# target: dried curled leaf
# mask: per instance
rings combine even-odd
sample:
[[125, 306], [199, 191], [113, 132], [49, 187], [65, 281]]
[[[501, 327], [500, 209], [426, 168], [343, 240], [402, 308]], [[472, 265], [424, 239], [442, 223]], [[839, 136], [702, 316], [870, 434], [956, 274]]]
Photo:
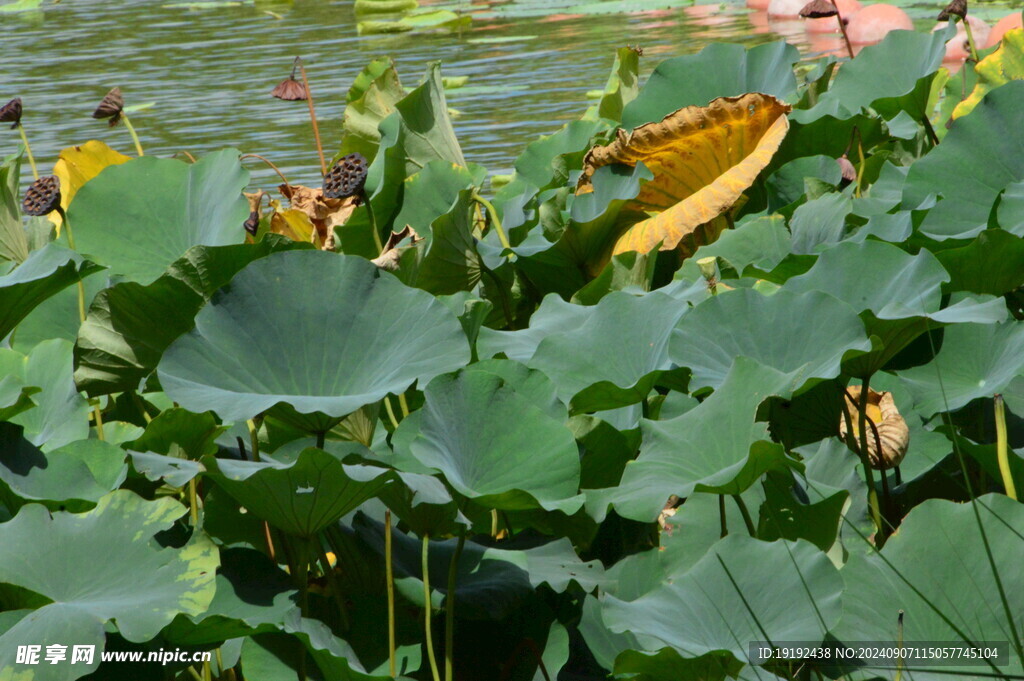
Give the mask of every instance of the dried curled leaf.
[[[749, 93], [741, 96], [718, 98], [705, 107], [685, 107], [665, 117], [661, 122], [645, 124], [627, 134], [621, 130], [612, 144], [593, 148], [587, 155], [577, 193], [591, 192], [590, 179], [597, 168], [611, 164], [635, 165], [641, 161], [655, 177], [642, 186], [639, 194], [623, 211], [654, 215], [629, 227], [615, 245], [614, 254], [630, 251], [648, 252], [660, 243], [661, 250], [675, 250], [684, 239], [734, 207], [778, 149], [788, 130], [786, 114], [792, 108], [771, 96], [759, 93]], [[704, 241], [715, 240], [723, 222], [719, 220], [714, 232], [705, 236]]]
[[[402, 253], [408, 248], [423, 240], [418, 234], [410, 225], [406, 225], [400, 232], [392, 232], [381, 253], [378, 257], [371, 260], [376, 266], [384, 270], [393, 272], [399, 268], [399, 263]], [[410, 243], [405, 247], [400, 248], [397, 246], [407, 238], [411, 238]]]
[[[909, 444], [909, 427], [898, 411], [891, 393], [887, 392], [878, 392], [869, 388], [868, 393], [868, 404], [866, 410], [867, 426], [868, 457], [873, 469], [886, 470], [900, 465], [907, 452]], [[849, 416], [858, 452], [861, 445], [858, 424], [858, 408], [861, 392], [861, 386], [851, 386], [847, 388], [848, 397], [844, 399], [846, 410]], [[845, 439], [847, 434], [846, 418], [841, 415], [839, 427], [840, 436]], [[879, 455], [879, 443], [881, 447], [881, 455]]]
[[342, 199], [324, 198], [322, 188], [312, 188], [299, 185], [290, 185], [283, 184], [278, 187], [282, 195], [289, 199], [292, 209], [304, 213], [316, 230], [319, 242], [324, 250], [334, 250], [334, 229], [345, 224], [359, 204], [359, 196], [352, 196]]

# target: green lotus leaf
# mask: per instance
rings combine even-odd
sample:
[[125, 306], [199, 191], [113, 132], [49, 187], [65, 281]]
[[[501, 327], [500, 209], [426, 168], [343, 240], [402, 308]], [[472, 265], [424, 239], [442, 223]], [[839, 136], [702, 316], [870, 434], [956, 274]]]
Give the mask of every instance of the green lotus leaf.
[[685, 281], [704, 281], [696, 262], [705, 257], [718, 257], [720, 269], [731, 268], [740, 276], [744, 276], [750, 267], [750, 274], [771, 271], [790, 253], [792, 237], [780, 215], [772, 215], [743, 220], [733, 229], [726, 230], [715, 242], [700, 247], [692, 258], [686, 259], [675, 278]]
[[221, 563], [216, 578], [216, 591], [213, 599], [206, 611], [196, 615], [179, 615], [163, 632], [164, 637], [178, 646], [198, 646], [219, 643], [228, 639], [281, 630], [288, 615], [294, 610], [298, 610], [298, 596], [291, 578], [263, 553], [247, 548], [221, 549], [220, 555]]
[[394, 477], [387, 469], [372, 466], [343, 464], [339, 457], [315, 448], [306, 448], [289, 464], [274, 460], [255, 462], [205, 457], [206, 474], [250, 512], [289, 534], [301, 537], [311, 537], [380, 492]]
[[280, 250], [312, 249], [312, 245], [295, 242], [276, 235], [266, 235], [259, 243], [215, 247], [199, 246], [191, 248], [154, 282], [144, 286], [135, 282], [124, 282], [100, 291], [93, 301], [86, 320], [79, 330], [75, 348], [76, 365], [75, 379], [78, 386], [92, 396], [136, 389], [140, 383], [155, 370], [162, 353], [174, 339], [193, 327], [195, 315], [212, 294], [250, 262]]
[[18, 153], [4, 159], [0, 167], [0, 261], [7, 260], [20, 263], [27, 259], [30, 251], [26, 232], [22, 223], [21, 211], [18, 200], [22, 154]]
[[839, 620], [842, 609], [840, 599], [844, 586], [838, 571], [824, 554], [811, 544], [802, 540], [795, 542], [779, 541], [767, 543], [739, 534], [733, 534], [717, 542], [692, 568], [673, 574], [653, 591], [631, 602], [622, 601], [610, 595], [602, 599], [602, 618], [612, 633], [629, 632], [643, 640], [645, 649], [652, 652], [671, 647], [682, 659], [693, 659], [726, 651], [741, 662], [747, 662], [748, 642], [767, 639], [773, 641], [820, 641]]
[[956, 410], [975, 399], [989, 397], [1004, 391], [1018, 374], [1024, 373], [1024, 325], [1012, 322], [999, 324], [959, 324], [946, 329], [941, 348], [932, 363], [901, 372], [902, 383], [914, 398], [915, 408], [925, 419], [939, 412]]
[[478, 352], [481, 357], [491, 357], [503, 353], [507, 358], [521, 362], [526, 362], [532, 357], [541, 341], [547, 336], [570, 331], [589, 319], [594, 311], [594, 307], [568, 303], [556, 294], [548, 294], [542, 301], [538, 308], [531, 317], [529, 328], [517, 331], [498, 331], [485, 327], [481, 328], [478, 340]]
[[0, 678], [15, 679], [17, 645], [37, 645], [47, 640], [96, 645], [95, 663], [63, 666], [64, 679], [76, 679], [96, 669], [104, 646], [104, 624], [116, 623], [118, 633], [130, 642], [151, 641], [177, 614], [198, 615], [206, 610], [214, 596], [218, 554], [214, 544], [198, 533], [183, 548], [162, 548], [153, 536], [171, 527], [188, 510], [174, 499], [145, 500], [128, 490], [118, 490], [100, 499], [95, 509], [79, 514], [49, 511], [40, 504], [25, 505], [14, 519], [0, 525], [0, 541], [6, 546], [17, 546], [19, 550], [0, 552], [0, 581], [27, 589], [51, 600], [0, 636]]
[[602, 94], [599, 103], [588, 110], [583, 118], [589, 118], [598, 117], [615, 121], [621, 121], [623, 108], [635, 98], [639, 91], [639, 63], [640, 51], [631, 47], [622, 47], [617, 49], [610, 75]]
[[534, 405], [527, 394], [521, 394], [499, 376], [485, 371], [463, 370], [435, 378], [424, 389], [425, 405], [402, 421], [392, 440], [397, 468], [421, 473], [441, 472], [456, 491], [486, 506], [510, 510], [542, 508], [573, 513], [581, 506], [582, 498], [577, 496], [580, 473], [579, 455], [572, 433], [566, 426], [566, 413], [559, 420]]
[[852, 211], [852, 200], [842, 193], [830, 192], [810, 200], [796, 208], [790, 222], [790, 230], [792, 234], [791, 252], [795, 254], [814, 254], [841, 240], [846, 232], [846, 219]]
[[833, 157], [822, 155], [816, 155], [797, 158], [783, 165], [768, 177], [765, 182], [768, 193], [769, 209], [775, 211], [798, 201], [807, 193], [806, 184], [807, 179], [816, 179], [833, 186], [838, 186], [841, 181], [841, 169]]
[[[164, 353], [157, 372], [163, 387], [169, 397], [194, 413], [212, 410], [225, 421], [246, 420], [283, 402], [302, 414], [319, 413], [337, 419], [389, 394], [402, 392], [417, 380], [424, 382], [469, 361], [469, 348], [459, 323], [444, 305], [425, 292], [409, 288], [362, 258], [315, 251], [295, 251], [275, 254], [249, 264], [197, 314], [195, 329], [177, 339]], [[321, 418], [314, 428], [327, 430], [333, 422]]]
[[379, 497], [412, 532], [421, 535], [442, 536], [456, 533], [460, 525], [465, 528], [471, 527], [471, 523], [460, 511], [454, 499], [442, 482], [434, 476], [399, 471], [397, 484], [389, 485], [382, 490]]
[[344, 135], [339, 156], [355, 152], [361, 153], [367, 160], [373, 161], [380, 141], [379, 123], [394, 111], [395, 104], [405, 96], [406, 92], [401, 84], [392, 58], [378, 58], [370, 62], [355, 79], [347, 94], [343, 123]]
[[136, 471], [152, 481], [163, 481], [173, 487], [182, 487], [205, 471], [204, 467], [198, 461], [148, 452], [134, 452], [128, 452]]
[[[105, 495], [118, 487], [126, 479], [127, 469], [124, 451], [112, 444], [97, 440], [82, 439], [43, 451], [26, 438], [20, 426], [5, 422], [0, 424], [0, 479], [20, 500], [62, 502], [50, 504], [54, 508], [61, 506], [75, 511], [91, 508]], [[21, 506], [21, 502], [8, 505], [12, 511]]]
[[564, 185], [568, 179], [568, 170], [582, 167], [582, 158], [589, 149], [592, 137], [598, 132], [607, 128], [607, 124], [597, 120], [571, 121], [553, 134], [544, 137], [529, 144], [515, 162], [516, 179], [499, 193], [499, 197], [506, 201], [516, 191], [523, 191], [521, 183], [526, 182], [536, 190]]
[[[958, 291], [963, 290], [981, 294], [1001, 295], [1024, 285], [1024, 239], [1002, 230], [993, 229], [982, 232], [967, 246], [939, 251], [936, 256], [950, 275], [951, 280], [944, 290]], [[1001, 202], [1000, 209], [1006, 204]]]
[[146, 156], [107, 168], [78, 192], [68, 211], [77, 249], [111, 268], [111, 272], [145, 285], [154, 281], [190, 248], [197, 245], [218, 246], [239, 243], [243, 237], [242, 224], [251, 212], [241, 192], [248, 185], [249, 173], [241, 167], [237, 150], [226, 149], [203, 157], [193, 165], [177, 160]]
[[946, 135], [941, 145], [912, 165], [907, 176], [903, 197], [903, 207], [916, 210], [931, 196], [941, 197], [939, 204], [927, 213], [919, 227], [921, 233], [937, 240], [973, 238], [986, 228], [992, 208], [1001, 192], [1012, 184], [1024, 180], [1024, 155], [1012, 142], [1017, 139], [1015, 131], [1024, 126], [1024, 111], [1019, 104], [1024, 95], [1024, 81], [1012, 81], [988, 94], [970, 115], [956, 120]]
[[696, 491], [738, 494], [751, 485], [767, 470], [786, 468], [796, 463], [787, 458], [781, 446], [770, 443], [767, 424], [754, 422], [760, 403], [772, 395], [788, 395], [793, 389], [793, 378], [747, 358], [739, 358], [721, 386], [698, 406], [673, 419], [662, 421], [641, 420], [642, 442], [637, 460], [627, 463], [620, 484], [615, 488], [587, 491], [587, 511], [600, 521], [611, 503], [620, 516], [648, 523], [657, 517], [670, 495], [685, 497]]
[[[906, 671], [919, 681], [970, 677], [972, 673], [1021, 675], [1022, 669], [1009, 628], [1020, 632], [1024, 622], [1024, 613], [1019, 606], [1019, 596], [1024, 590], [1024, 576], [1017, 560], [1024, 524], [1024, 506], [1002, 495], [990, 494], [978, 498], [972, 505], [931, 498], [914, 508], [903, 521], [899, 531], [888, 540], [881, 553], [853, 554], [841, 572], [846, 583], [843, 618], [832, 632], [840, 641], [895, 640], [898, 614], [903, 613], [903, 639], [907, 641], [948, 641], [966, 645], [965, 638], [974, 643], [1010, 640], [1010, 664], [997, 667], [979, 666], [967, 667], [951, 662], [937, 666], [918, 666], [908, 659]], [[1011, 610], [1007, 614], [1000, 602], [1000, 592], [1008, 596]], [[980, 533], [976, 511], [986, 532], [990, 555]], [[1001, 584], [997, 584], [993, 571], [997, 571]]]
[[[800, 382], [837, 377], [843, 357], [852, 351], [867, 351], [871, 349], [861, 321], [854, 309], [845, 303], [819, 291], [795, 294], [783, 289], [768, 297], [749, 288], [722, 293], [702, 303], [683, 317], [673, 335], [668, 355], [676, 364], [690, 368], [693, 373], [691, 389], [721, 386], [737, 357], [748, 357], [766, 366], [791, 375]], [[738, 328], [735, 319], [744, 322]]]
[[[17, 325], [17, 329], [8, 338], [11, 347], [21, 353], [27, 354], [37, 345], [45, 340], [56, 339], [64, 339], [74, 343], [81, 326], [78, 299], [78, 288], [74, 285], [64, 288], [35, 306]], [[98, 293], [111, 284], [110, 278], [102, 275], [87, 276], [82, 282], [85, 292], [84, 298], [87, 308]]]
[[0, 422], [9, 420], [17, 415], [33, 408], [34, 403], [30, 396], [40, 391], [38, 387], [24, 385], [23, 381], [15, 375], [7, 375], [0, 378]]
[[127, 448], [140, 452], [149, 452], [165, 455], [178, 452], [187, 459], [197, 460], [203, 456], [216, 454], [218, 450], [215, 440], [227, 430], [226, 426], [217, 424], [211, 413], [196, 414], [180, 408], [171, 408], [163, 411], [148, 423], [142, 436], [126, 444]]
[[89, 404], [79, 395], [72, 378], [72, 344], [62, 339], [45, 340], [35, 347], [27, 357], [11, 350], [0, 350], [0, 375], [16, 376], [23, 384], [40, 388], [40, 392], [33, 394], [32, 399], [36, 407], [16, 416], [10, 417], [11, 422], [25, 427], [25, 437], [35, 445], [49, 451], [71, 442], [89, 438]]
[[893, 118], [901, 111], [910, 113], [916, 121], [929, 112], [927, 106], [932, 83], [945, 55], [945, 43], [951, 36], [943, 29], [930, 34], [907, 31], [890, 31], [880, 43], [864, 47], [856, 58], [840, 68], [828, 90], [820, 96], [816, 105], [806, 110], [795, 110], [791, 115], [795, 121], [806, 124], [825, 116], [849, 118], [870, 106], [887, 119]]
[[662, 62], [651, 75], [635, 99], [626, 106], [622, 115], [622, 127], [627, 130], [658, 120], [685, 106], [705, 106], [714, 98], [736, 96], [756, 92], [786, 99], [796, 91], [797, 86], [792, 67], [801, 58], [797, 49], [783, 41], [756, 46], [748, 49], [738, 44], [713, 43], [696, 54], [677, 57]]
[[54, 243], [34, 252], [23, 262], [11, 271], [0, 277], [0, 338], [4, 338], [35, 308], [42, 302], [85, 277], [103, 268]]
[[931, 252], [922, 249], [915, 257], [895, 246], [882, 242], [870, 240], [859, 243], [842, 243], [822, 253], [812, 268], [805, 274], [789, 279], [782, 288], [797, 293], [821, 291], [847, 303], [860, 313], [868, 334], [877, 339], [875, 351], [852, 360], [845, 370], [853, 375], [861, 376], [873, 374], [922, 333], [936, 325], [952, 323], [994, 323], [1006, 318], [1004, 301], [997, 299], [978, 301], [967, 299], [941, 310], [943, 284], [950, 280], [950, 276]]

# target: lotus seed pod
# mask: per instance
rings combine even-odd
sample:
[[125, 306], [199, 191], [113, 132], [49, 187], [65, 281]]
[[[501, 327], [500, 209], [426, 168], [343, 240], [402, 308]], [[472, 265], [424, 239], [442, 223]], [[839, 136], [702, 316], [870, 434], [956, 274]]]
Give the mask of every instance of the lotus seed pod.
[[96, 119], [109, 119], [109, 126], [114, 128], [120, 120], [124, 105], [124, 101], [120, 89], [116, 86], [106, 94], [99, 105], [91, 116]]
[[60, 182], [56, 176], [47, 176], [37, 179], [26, 191], [22, 203], [23, 212], [30, 216], [45, 216], [59, 207], [61, 199]]
[[[907, 452], [909, 444], [909, 427], [897, 408], [891, 393], [875, 391], [869, 388], [866, 413], [868, 459], [872, 467], [877, 470], [886, 470], [899, 466]], [[859, 431], [859, 414], [858, 409], [861, 393], [861, 386], [849, 386], [847, 390], [848, 397], [844, 398], [846, 411], [849, 416], [855, 441], [856, 451], [861, 452], [861, 439]], [[847, 422], [845, 416], [841, 416], [839, 424], [839, 435], [845, 439], [847, 435]]]
[[949, 21], [952, 16], [956, 16], [965, 21], [967, 14], [967, 5], [966, 0], [952, 0], [939, 14], [937, 18], [938, 21]]
[[346, 198], [358, 194], [363, 190], [366, 181], [368, 170], [368, 165], [366, 159], [356, 151], [344, 157], [335, 163], [324, 178], [323, 187], [323, 196], [331, 199]]
[[833, 17], [837, 15], [838, 11], [834, 5], [827, 0], [813, 0], [800, 11], [800, 17], [813, 19], [822, 18]]
[[14, 98], [0, 108], [0, 122], [12, 122], [11, 129], [15, 129], [20, 123], [22, 115], [22, 100], [19, 98]]

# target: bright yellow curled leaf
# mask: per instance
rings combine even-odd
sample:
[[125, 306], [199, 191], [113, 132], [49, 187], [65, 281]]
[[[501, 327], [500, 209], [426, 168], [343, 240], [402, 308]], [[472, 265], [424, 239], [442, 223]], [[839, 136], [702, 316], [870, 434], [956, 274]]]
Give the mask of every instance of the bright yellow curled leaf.
[[642, 186], [639, 195], [624, 207], [623, 212], [645, 213], [652, 216], [629, 227], [616, 243], [613, 254], [631, 251], [647, 253], [660, 243], [661, 250], [673, 250], [704, 225], [715, 224], [714, 234], [705, 235], [708, 242], [715, 238], [725, 220], [715, 220], [742, 201], [742, 196], [775, 154], [787, 132], [789, 106], [769, 95], [751, 93], [736, 97], [718, 98], [705, 107], [685, 107], [665, 117], [661, 122], [645, 124], [627, 134], [620, 130], [618, 139], [608, 145], [592, 149], [586, 156], [579, 192], [589, 191], [589, 179], [597, 168], [611, 164], [635, 165], [641, 161], [654, 174], [653, 179]]
[[1014, 29], [1005, 33], [997, 50], [977, 63], [975, 70], [978, 75], [978, 80], [971, 94], [956, 106], [953, 112], [954, 119], [967, 115], [972, 111], [988, 92], [1012, 80], [1024, 80], [1024, 29]]
[[[90, 140], [84, 144], [66, 148], [60, 152], [58, 160], [54, 167], [53, 174], [59, 178], [61, 190], [61, 206], [66, 210], [78, 190], [87, 182], [95, 177], [105, 168], [112, 165], [119, 165], [131, 159], [111, 148], [102, 141]], [[49, 214], [49, 218], [54, 225], [59, 236], [62, 219], [55, 210]]]

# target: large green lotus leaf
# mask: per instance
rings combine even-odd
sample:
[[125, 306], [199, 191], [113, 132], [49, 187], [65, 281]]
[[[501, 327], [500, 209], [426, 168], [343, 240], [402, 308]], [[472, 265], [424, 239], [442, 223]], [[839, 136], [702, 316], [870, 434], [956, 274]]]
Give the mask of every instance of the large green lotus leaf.
[[218, 450], [216, 439], [229, 428], [218, 424], [211, 413], [196, 414], [176, 407], [164, 410], [148, 423], [142, 436], [126, 444], [126, 448], [140, 452], [149, 452], [165, 455], [179, 453], [188, 459], [197, 460], [206, 455], [215, 455]]
[[442, 536], [456, 533], [460, 526], [467, 528], [472, 524], [460, 511], [452, 495], [441, 480], [433, 476], [399, 471], [397, 484], [388, 485], [379, 495], [381, 501], [412, 531], [420, 535]]
[[292, 241], [276, 235], [268, 235], [258, 243], [215, 247], [197, 246], [190, 249], [154, 282], [144, 285], [134, 282], [123, 282], [101, 291], [92, 302], [85, 322], [79, 330], [75, 351], [76, 364], [75, 379], [78, 386], [92, 396], [137, 389], [140, 383], [155, 370], [162, 353], [175, 338], [192, 328], [196, 313], [214, 293], [250, 262], [280, 250], [312, 249], [311, 245]]
[[525, 363], [549, 376], [557, 387], [559, 399], [570, 403], [574, 412], [600, 411], [635, 404], [645, 399], [661, 374], [673, 368], [668, 356], [669, 339], [673, 329], [688, 308], [669, 296], [656, 291], [639, 297], [623, 292], [612, 292], [592, 307], [586, 321], [562, 332], [548, 335], [539, 342], [534, 353]]
[[768, 194], [768, 206], [770, 211], [774, 212], [803, 198], [807, 192], [806, 181], [811, 178], [833, 186], [838, 186], [842, 180], [840, 167], [833, 157], [819, 154], [797, 158], [783, 165], [766, 179], [765, 183]]
[[927, 329], [940, 324], [973, 322], [978, 323], [997, 323], [1006, 317], [1005, 305], [1001, 299], [978, 301], [967, 299], [941, 310], [943, 284], [949, 281], [950, 276], [931, 252], [922, 249], [915, 257], [895, 246], [880, 241], [868, 240], [860, 243], [841, 243], [823, 253], [808, 272], [788, 280], [782, 289], [799, 293], [821, 291], [847, 303], [862, 316], [868, 335], [878, 340], [874, 352], [855, 358], [846, 368], [848, 373], [860, 376], [872, 374]]
[[791, 375], [802, 382], [817, 378], [832, 378], [838, 375], [841, 361], [849, 351], [869, 351], [871, 345], [865, 334], [863, 325], [855, 310], [845, 303], [817, 290], [796, 294], [783, 289], [767, 297], [749, 288], [722, 293], [702, 303], [682, 318], [670, 342], [669, 357], [678, 365], [690, 368], [693, 373], [691, 388], [720, 387], [737, 357], [748, 357], [766, 366]]
[[626, 464], [621, 483], [615, 488], [587, 491], [587, 511], [598, 520], [603, 519], [610, 503], [620, 516], [648, 523], [656, 518], [670, 495], [685, 497], [696, 491], [738, 494], [755, 482], [766, 470], [785, 468], [796, 463], [787, 458], [781, 446], [771, 443], [766, 423], [755, 422], [758, 406], [772, 395], [789, 395], [793, 386], [793, 378], [746, 358], [739, 358], [720, 387], [698, 406], [675, 418], [663, 421], [641, 420], [642, 444], [637, 459]]
[[26, 385], [40, 388], [40, 392], [33, 394], [32, 399], [36, 407], [12, 418], [11, 421], [25, 427], [25, 437], [35, 445], [49, 451], [71, 442], [89, 438], [89, 405], [76, 390], [72, 376], [72, 344], [64, 339], [53, 339], [39, 343], [27, 357], [10, 350], [0, 350], [0, 375], [16, 376]]
[[[23, 507], [14, 519], [0, 525], [0, 544], [17, 549], [0, 552], [0, 581], [27, 589], [53, 601], [45, 605], [0, 636], [0, 670], [16, 671], [15, 656], [18, 646], [53, 641], [96, 645], [96, 665], [104, 646], [103, 626], [113, 620], [119, 633], [130, 642], [151, 641], [177, 614], [197, 615], [205, 611], [213, 599], [219, 558], [215, 545], [199, 533], [181, 549], [160, 547], [154, 535], [168, 529], [188, 510], [172, 498], [147, 501], [128, 490], [117, 490], [99, 500], [95, 509], [79, 514], [48, 511], [43, 505], [31, 504]], [[95, 669], [93, 665], [62, 665], [67, 675], [56, 678], [75, 679]]]
[[105, 495], [118, 487], [126, 479], [127, 469], [124, 451], [115, 445], [94, 439], [82, 439], [44, 452], [25, 437], [20, 426], [5, 422], [0, 424], [0, 478], [17, 497], [26, 501], [81, 502], [85, 503], [60, 504], [78, 510], [90, 508]]
[[854, 554], [841, 572], [848, 588], [844, 597], [844, 616], [832, 632], [838, 639], [852, 641], [895, 639], [898, 613], [903, 612], [903, 638], [907, 641], [946, 641], [964, 644], [964, 637], [975, 643], [1010, 641], [1010, 665], [993, 668], [985, 666], [965, 667], [952, 663], [940, 667], [907, 665], [913, 678], [922, 681], [973, 677], [971, 673], [1020, 675], [1023, 670], [1014, 649], [1010, 626], [1019, 633], [1024, 625], [1024, 610], [1020, 606], [1020, 596], [1024, 591], [1024, 576], [1019, 559], [1024, 528], [1024, 506], [1004, 496], [990, 493], [975, 500], [1001, 583], [1001, 589], [1009, 600], [1011, 624], [1000, 602], [999, 591], [972, 505], [931, 498], [913, 509], [880, 553]]
[[[1009, 184], [1002, 194], [996, 210], [996, 216], [999, 226], [1004, 230], [1018, 236], [1024, 237], [1024, 181], [1020, 181]], [[1024, 30], [1021, 35], [1024, 37]]]
[[909, 112], [917, 120], [925, 115], [932, 82], [945, 54], [945, 42], [950, 36], [944, 31], [921, 33], [909, 31], [890, 31], [880, 43], [864, 47], [855, 59], [843, 64], [827, 91], [820, 96], [816, 105], [808, 110], [795, 110], [791, 115], [795, 121], [806, 124], [825, 116], [849, 118], [870, 106], [888, 120], [901, 111]]
[[598, 117], [615, 121], [621, 121], [624, 106], [636, 98], [639, 91], [639, 59], [641, 50], [631, 47], [622, 47], [617, 49], [610, 75], [598, 104], [589, 108], [583, 118], [591, 118]]
[[[74, 285], [64, 288], [40, 303], [23, 319], [19, 322], [16, 329], [8, 338], [12, 348], [27, 355], [36, 345], [46, 340], [61, 338], [74, 343], [81, 326], [78, 299], [78, 287]], [[100, 274], [86, 277], [82, 282], [85, 293], [84, 299], [87, 309], [97, 294], [112, 283], [109, 277]]]
[[1001, 295], [1024, 285], [1024, 239], [1000, 229], [982, 231], [969, 245], [939, 251], [936, 256], [950, 275], [951, 281], [943, 289], [950, 291], [963, 290], [981, 294]]
[[814, 198], [799, 206], [794, 212], [790, 222], [790, 230], [792, 234], [792, 253], [801, 255], [814, 254], [841, 240], [846, 233], [846, 220], [852, 210], [852, 202], [848, 196], [834, 191]]
[[47, 299], [101, 268], [77, 254], [54, 243], [32, 253], [26, 260], [11, 271], [0, 277], [0, 338], [5, 338], [34, 308]]
[[9, 374], [0, 378], [0, 421], [6, 421], [34, 407], [31, 396], [39, 391], [39, 388], [32, 386], [26, 386], [18, 376]]
[[687, 106], [705, 106], [713, 99], [757, 92], [786, 99], [796, 91], [797, 85], [792, 66], [801, 59], [796, 48], [782, 41], [748, 48], [738, 44], [712, 43], [696, 54], [677, 57], [662, 62], [651, 75], [637, 97], [625, 107], [622, 117], [622, 127], [628, 130], [650, 122], [658, 121], [674, 111]]
[[931, 363], [901, 372], [902, 382], [914, 397], [915, 409], [925, 418], [937, 413], [960, 408], [977, 398], [990, 397], [1005, 390], [1014, 378], [1024, 371], [1024, 325], [1012, 321], [1000, 324], [959, 324], [945, 330], [943, 342], [937, 356]]
[[249, 264], [197, 314], [195, 329], [180, 337], [165, 351], [157, 372], [167, 396], [193, 412], [213, 411], [226, 421], [247, 419], [283, 402], [303, 414], [317, 412], [339, 418], [392, 392], [402, 392], [417, 380], [422, 382], [467, 363], [471, 353], [457, 318], [441, 303], [425, 292], [406, 287], [362, 258], [317, 251], [291, 251], [266, 257]]
[[504, 354], [507, 358], [522, 362], [526, 362], [532, 357], [541, 341], [548, 336], [569, 331], [584, 323], [593, 314], [595, 307], [568, 303], [556, 294], [548, 294], [531, 317], [529, 328], [517, 331], [498, 331], [485, 327], [481, 328], [478, 340], [478, 352], [481, 358]]
[[1010, 185], [1024, 179], [1024, 141], [1017, 133], [1024, 125], [1024, 109], [1019, 105], [1024, 98], [1024, 81], [1012, 81], [988, 94], [970, 115], [957, 120], [948, 131], [941, 145], [912, 165], [907, 176], [903, 197], [903, 207], [914, 210], [932, 196], [939, 196], [943, 200], [926, 214], [919, 228], [921, 233], [938, 240], [972, 238], [986, 228], [994, 204], [1000, 193]]
[[179, 646], [196, 646], [219, 643], [228, 639], [283, 629], [286, 617], [294, 610], [298, 610], [298, 599], [293, 580], [264, 553], [248, 548], [228, 548], [220, 551], [221, 562], [216, 579], [216, 592], [208, 608], [202, 613], [194, 615], [179, 615], [163, 632], [164, 638]]
[[713, 243], [700, 247], [692, 258], [688, 258], [676, 274], [676, 279], [687, 281], [696, 281], [703, 278], [696, 264], [701, 258], [714, 256], [718, 258], [720, 268], [730, 267], [742, 277], [749, 266], [752, 272], [773, 270], [791, 251], [792, 236], [786, 227], [784, 219], [778, 215], [758, 217], [741, 221], [734, 229], [727, 230]]
[[407, 94], [401, 84], [392, 59], [385, 57], [372, 60], [355, 79], [347, 94], [342, 126], [345, 133], [343, 137], [339, 156], [359, 151], [367, 160], [373, 160], [380, 142], [379, 123], [394, 111], [395, 104]]
[[387, 469], [372, 466], [343, 464], [340, 457], [315, 448], [306, 448], [292, 461], [287, 463], [272, 459], [258, 462], [229, 460], [204, 457], [203, 462], [207, 469], [206, 474], [250, 512], [291, 535], [309, 538], [377, 494], [394, 479]]
[[422, 237], [429, 237], [431, 224], [440, 217], [450, 212], [453, 205], [463, 190], [477, 186], [482, 183], [486, 171], [480, 166], [473, 164], [468, 168], [453, 163], [447, 160], [436, 159], [427, 163], [423, 169], [405, 179], [403, 184], [402, 205], [394, 219], [395, 232], [409, 225]]
[[741, 662], [747, 662], [748, 642], [767, 639], [773, 641], [820, 641], [839, 620], [842, 610], [843, 579], [828, 558], [810, 543], [780, 541], [766, 543], [741, 534], [732, 534], [717, 543], [690, 569], [672, 575], [655, 590], [632, 602], [621, 601], [612, 596], [605, 596], [602, 603], [603, 620], [611, 632], [631, 632], [649, 652], [670, 648], [686, 660], [725, 650]]
[[219, 246], [241, 242], [243, 235], [241, 226], [251, 211], [241, 192], [248, 185], [249, 173], [240, 164], [238, 150], [226, 149], [205, 156], [195, 163], [146, 156], [107, 168], [78, 191], [68, 213], [78, 250], [110, 268], [111, 272], [142, 284], [151, 283], [190, 248], [197, 245]]
[[534, 404], [527, 393], [521, 396], [511, 384], [491, 372], [463, 370], [456, 373], [437, 377], [425, 387], [425, 406], [402, 421], [393, 438], [396, 467], [414, 472], [441, 472], [456, 491], [489, 506], [511, 510], [536, 508], [555, 509], [571, 514], [579, 508], [583, 498], [576, 496], [580, 475], [579, 455], [572, 433], [566, 425], [567, 415], [558, 420]]

